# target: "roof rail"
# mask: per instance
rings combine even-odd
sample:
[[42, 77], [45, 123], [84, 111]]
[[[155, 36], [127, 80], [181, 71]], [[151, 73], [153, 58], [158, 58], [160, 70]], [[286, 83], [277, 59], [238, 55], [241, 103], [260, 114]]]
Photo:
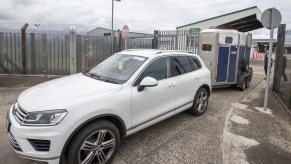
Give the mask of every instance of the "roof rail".
[[194, 54], [194, 52], [183, 50], [165, 50], [161, 49], [161, 51], [156, 53], [156, 54], [164, 52], [179, 52], [190, 53]]
[[127, 49], [122, 51], [142, 51], [140, 50], [145, 51], [158, 51], [158, 49]]

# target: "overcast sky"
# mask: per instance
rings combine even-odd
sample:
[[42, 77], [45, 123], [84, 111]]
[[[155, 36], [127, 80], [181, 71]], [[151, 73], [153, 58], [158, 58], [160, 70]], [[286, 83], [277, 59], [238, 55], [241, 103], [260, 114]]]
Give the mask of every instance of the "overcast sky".
[[[213, 1], [201, 0], [121, 0], [121, 2], [115, 1], [114, 10], [114, 29], [121, 29], [124, 24], [128, 25], [130, 31], [138, 32], [153, 33], [154, 29], [163, 30], [174, 29], [179, 26], [191, 23], [223, 14], [250, 7], [257, 6], [263, 12], [266, 8], [276, 7], [281, 13], [283, 18], [282, 23], [287, 24], [287, 29], [291, 29], [291, 0], [245, 0], [241, 1], [235, 0], [217, 0]], [[15, 27], [27, 22], [30, 24], [30, 28], [36, 28], [33, 24], [40, 24], [39, 28], [49, 28], [53, 29], [64, 28], [69, 28], [69, 24], [76, 24], [77, 30], [82, 31], [89, 31], [97, 27], [111, 28], [111, 6], [112, 0], [1, 0], [0, 13], [0, 27], [7, 26]], [[269, 30], [261, 30], [252, 31], [255, 38], [268, 38]]]

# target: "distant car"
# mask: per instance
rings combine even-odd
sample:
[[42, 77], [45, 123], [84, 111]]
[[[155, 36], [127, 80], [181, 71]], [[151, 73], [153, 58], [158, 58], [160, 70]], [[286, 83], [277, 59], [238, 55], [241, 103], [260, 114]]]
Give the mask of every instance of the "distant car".
[[14, 150], [21, 157], [36, 161], [51, 163], [59, 163], [65, 161], [71, 164], [78, 163], [110, 163], [114, 158], [118, 150], [121, 138], [132, 134], [185, 110], [199, 116], [203, 114], [207, 108], [208, 100], [211, 90], [211, 77], [210, 73], [199, 56], [194, 54], [178, 51], [152, 50], [126, 50], [115, 54], [89, 70], [85, 72], [57, 79], [34, 86], [22, 92], [7, 114], [7, 127], [9, 139]]

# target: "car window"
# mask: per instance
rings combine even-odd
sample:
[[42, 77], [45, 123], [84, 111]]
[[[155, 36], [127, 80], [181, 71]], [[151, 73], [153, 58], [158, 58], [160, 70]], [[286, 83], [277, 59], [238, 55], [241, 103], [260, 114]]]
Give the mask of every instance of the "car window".
[[192, 70], [192, 66], [188, 57], [186, 56], [174, 56], [173, 59], [173, 64], [175, 75], [179, 75], [193, 71]]
[[107, 82], [111, 82], [120, 84], [126, 82], [136, 71], [147, 59], [147, 58], [139, 56], [122, 54], [115, 54], [108, 58], [91, 69], [86, 73], [90, 74], [95, 76], [97, 80], [102, 80]]
[[192, 64], [192, 69], [193, 71], [201, 68], [201, 64], [197, 57], [191, 56], [189, 56], [189, 58]]
[[162, 80], [167, 78], [171, 76], [170, 67], [170, 61], [169, 57], [162, 57], [157, 59], [156, 59], [149, 64], [140, 75], [137, 81], [136, 80], [136, 85], [137, 85], [141, 82], [143, 78], [147, 77], [151, 77], [157, 80]]

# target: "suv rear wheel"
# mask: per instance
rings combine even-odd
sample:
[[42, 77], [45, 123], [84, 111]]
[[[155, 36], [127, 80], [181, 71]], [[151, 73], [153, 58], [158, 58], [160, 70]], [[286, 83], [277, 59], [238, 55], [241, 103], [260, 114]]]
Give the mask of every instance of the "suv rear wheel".
[[209, 93], [208, 92], [205, 88], [200, 88], [196, 94], [194, 100], [193, 105], [189, 110], [191, 113], [197, 116], [199, 116], [205, 113], [206, 109], [207, 109]]
[[73, 164], [82, 163], [91, 164], [89, 163], [105, 164], [110, 163], [114, 158], [116, 154], [119, 147], [120, 141], [120, 135], [118, 130], [114, 124], [106, 120], [100, 120], [91, 123], [87, 125], [77, 133], [70, 144], [68, 148], [68, 163]]

